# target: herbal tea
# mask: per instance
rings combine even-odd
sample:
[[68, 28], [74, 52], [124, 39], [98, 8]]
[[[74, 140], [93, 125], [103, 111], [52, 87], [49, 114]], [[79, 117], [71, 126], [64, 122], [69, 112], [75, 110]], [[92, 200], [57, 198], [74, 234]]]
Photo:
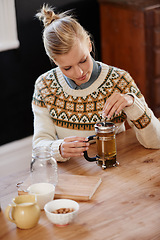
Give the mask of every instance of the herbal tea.
[[101, 158], [99, 159], [109, 160], [115, 156], [116, 156], [116, 149], [115, 134], [113, 133], [99, 133], [97, 134], [97, 138], [96, 142], [97, 144], [97, 148], [98, 156]]

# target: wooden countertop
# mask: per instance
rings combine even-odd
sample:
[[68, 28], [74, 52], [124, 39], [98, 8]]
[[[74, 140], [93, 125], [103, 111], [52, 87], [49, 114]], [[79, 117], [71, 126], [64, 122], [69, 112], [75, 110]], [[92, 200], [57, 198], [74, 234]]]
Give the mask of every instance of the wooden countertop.
[[[102, 182], [92, 197], [90, 201], [79, 201], [80, 209], [77, 217], [73, 223], [64, 228], [60, 228], [55, 226], [47, 220], [44, 211], [41, 212], [40, 220], [37, 226], [32, 229], [26, 230], [21, 230], [17, 228], [15, 224], [10, 222], [5, 218], [4, 213], [5, 208], [17, 194], [16, 183], [23, 180], [27, 170], [19, 173], [10, 175], [0, 179], [0, 186], [2, 211], [0, 213], [0, 240], [20, 239], [35, 240], [41, 239], [68, 240], [94, 240], [98, 239], [103, 240], [151, 240], [160, 239], [160, 229], [159, 225], [160, 219], [160, 150], [156, 150], [146, 149], [139, 144], [131, 128], [130, 129], [125, 132], [117, 135], [117, 159], [120, 164], [118, 167], [102, 170], [95, 162], [91, 163], [86, 161], [83, 157], [73, 158], [64, 163], [58, 163], [58, 170], [59, 174], [65, 174], [101, 177]], [[28, 159], [25, 159], [27, 155], [18, 150], [13, 152], [13, 159], [20, 154], [22, 159], [28, 161]], [[90, 156], [96, 153], [95, 143], [90, 148]], [[27, 151], [27, 147], [24, 147], [24, 151]], [[5, 152], [6, 156], [7, 159], [7, 152]]]

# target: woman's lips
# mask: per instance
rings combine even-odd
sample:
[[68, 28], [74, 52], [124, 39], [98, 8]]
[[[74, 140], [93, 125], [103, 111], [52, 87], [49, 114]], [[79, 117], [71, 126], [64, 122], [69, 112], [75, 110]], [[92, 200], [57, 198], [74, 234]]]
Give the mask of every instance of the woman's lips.
[[86, 74], [81, 77], [76, 79], [80, 81], [85, 80], [87, 74]]

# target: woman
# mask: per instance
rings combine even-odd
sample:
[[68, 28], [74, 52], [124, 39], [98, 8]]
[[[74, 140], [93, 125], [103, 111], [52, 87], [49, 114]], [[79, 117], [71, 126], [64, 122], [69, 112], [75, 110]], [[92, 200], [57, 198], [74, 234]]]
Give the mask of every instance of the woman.
[[148, 107], [142, 94], [129, 74], [124, 70], [109, 66], [103, 63], [95, 61], [91, 56], [93, 45], [90, 35], [72, 16], [65, 13], [55, 14], [53, 8], [44, 5], [41, 10], [36, 16], [44, 22], [43, 40], [46, 53], [49, 57], [57, 66], [57, 67], [41, 75], [36, 81], [32, 104], [34, 116], [34, 126], [33, 147], [42, 146], [50, 146], [54, 151], [54, 156], [57, 161], [65, 161], [72, 157], [83, 155], [83, 152], [88, 149], [89, 144], [87, 136], [94, 134], [94, 126], [96, 122], [101, 120], [101, 114], [109, 119], [116, 124], [118, 128], [117, 133], [121, 132], [125, 130], [125, 121], [127, 120], [129, 124], [134, 130], [138, 140], [145, 148], [160, 148], [160, 123], [153, 113]]

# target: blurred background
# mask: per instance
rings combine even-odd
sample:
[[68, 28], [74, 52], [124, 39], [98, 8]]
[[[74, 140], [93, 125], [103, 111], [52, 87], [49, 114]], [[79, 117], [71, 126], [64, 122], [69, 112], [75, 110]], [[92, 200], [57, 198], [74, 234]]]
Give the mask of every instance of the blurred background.
[[[32, 95], [34, 88], [34, 84], [38, 76], [52, 68], [49, 58], [46, 56], [42, 40], [42, 32], [43, 28], [39, 21], [34, 16], [44, 3], [54, 6], [59, 11], [64, 11], [73, 8], [73, 12], [79, 21], [93, 36], [96, 48], [96, 60], [127, 70], [131, 75], [144, 95], [148, 104], [152, 109], [157, 117], [160, 117], [160, 0], [64, 0], [49, 0], [45, 3], [44, 0], [0, 0], [0, 13], [5, 13], [3, 10], [4, 6], [3, 2], [8, 1], [12, 2], [16, 13], [17, 46], [10, 48], [0, 49], [0, 100], [1, 106], [0, 145], [29, 136], [33, 134], [33, 116], [31, 108]], [[2, 19], [2, 14], [0, 22], [0, 46], [3, 39], [2, 35], [4, 30], [2, 29], [7, 27], [6, 22], [9, 23], [10, 7], [7, 12], [7, 20]]]

